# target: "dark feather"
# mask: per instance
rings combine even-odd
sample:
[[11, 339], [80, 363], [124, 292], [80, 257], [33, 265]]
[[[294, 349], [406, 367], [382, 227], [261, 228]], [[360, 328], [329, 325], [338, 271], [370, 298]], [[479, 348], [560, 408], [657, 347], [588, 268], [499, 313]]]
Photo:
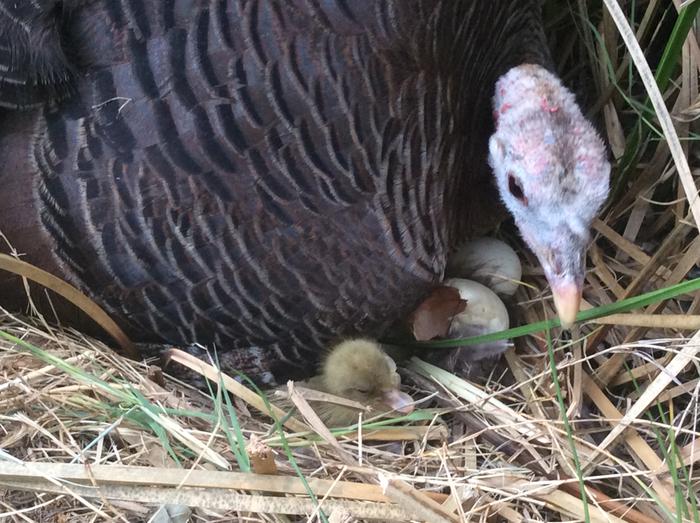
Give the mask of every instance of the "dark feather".
[[75, 3], [69, 13], [59, 2], [27, 2], [23, 9], [1, 0], [0, 38], [8, 53], [0, 58], [7, 71], [0, 79], [0, 104], [18, 107], [64, 98], [74, 85], [74, 97], [2, 120], [0, 156], [7, 167], [0, 174], [7, 205], [0, 209], [0, 229], [28, 259], [78, 285], [119, 320], [136, 340], [209, 344], [227, 355], [227, 365], [271, 380], [312, 371], [320, 350], [333, 339], [353, 335], [379, 336], [409, 313], [442, 277], [448, 248], [471, 231], [491, 225], [501, 217], [492, 211], [498, 201], [486, 162], [494, 81], [509, 68], [526, 60], [549, 64], [536, 0], [459, 1], [445, 0], [222, 0], [214, 3], [189, 0], [99, 0]]
[[76, 70], [74, 64], [70, 61], [66, 47], [69, 36], [66, 31], [71, 8], [77, 7], [81, 0], [64, 1], [52, 0], [17, 1], [13, 0], [0, 0], [0, 107], [24, 109], [64, 98], [72, 92]]

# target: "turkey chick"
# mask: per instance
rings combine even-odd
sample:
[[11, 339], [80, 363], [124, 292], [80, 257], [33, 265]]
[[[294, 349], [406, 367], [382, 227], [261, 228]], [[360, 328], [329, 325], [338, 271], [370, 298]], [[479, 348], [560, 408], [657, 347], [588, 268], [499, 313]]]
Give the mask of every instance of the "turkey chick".
[[[340, 343], [331, 348], [321, 367], [321, 373], [302, 383], [306, 387], [356, 401], [371, 408], [371, 416], [385, 412], [396, 411], [409, 414], [413, 409], [413, 401], [410, 396], [400, 391], [400, 377], [396, 371], [396, 363], [381, 348], [377, 342], [366, 339], [352, 339]], [[356, 423], [358, 418], [358, 410], [351, 407], [324, 402], [311, 401], [312, 406], [322, 420], [329, 426], [343, 426]]]

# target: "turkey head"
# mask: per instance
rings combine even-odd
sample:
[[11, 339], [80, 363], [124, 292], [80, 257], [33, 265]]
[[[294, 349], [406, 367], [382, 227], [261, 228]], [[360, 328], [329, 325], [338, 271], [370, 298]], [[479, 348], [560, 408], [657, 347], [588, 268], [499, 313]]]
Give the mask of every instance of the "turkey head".
[[608, 196], [610, 167], [603, 142], [591, 124], [582, 114], [572, 93], [564, 87], [559, 79], [541, 66], [525, 64], [511, 69], [497, 81], [494, 102], [496, 130], [489, 142], [489, 162], [494, 171], [501, 198], [514, 217], [521, 234], [540, 262], [553, 291], [555, 305], [563, 326], [568, 327], [573, 323], [579, 308], [585, 268], [585, 255], [591, 223]]

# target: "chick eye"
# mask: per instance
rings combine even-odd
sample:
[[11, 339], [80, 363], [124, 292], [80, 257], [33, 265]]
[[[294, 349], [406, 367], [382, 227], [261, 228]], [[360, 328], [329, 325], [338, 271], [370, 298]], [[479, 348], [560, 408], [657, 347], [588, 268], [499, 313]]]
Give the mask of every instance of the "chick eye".
[[512, 174], [508, 174], [508, 187], [509, 191], [515, 198], [519, 200], [525, 204], [527, 204], [527, 200], [524, 194], [524, 192], [520, 183]]
[[362, 394], [366, 394], [369, 393], [369, 389], [365, 388], [356, 388], [355, 390], [360, 393]]

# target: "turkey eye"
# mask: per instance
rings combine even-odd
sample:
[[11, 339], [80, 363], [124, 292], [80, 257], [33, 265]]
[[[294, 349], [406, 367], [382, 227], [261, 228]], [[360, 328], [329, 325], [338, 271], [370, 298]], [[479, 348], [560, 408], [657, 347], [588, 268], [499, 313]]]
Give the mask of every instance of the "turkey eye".
[[523, 202], [523, 203], [527, 203], [523, 190], [520, 184], [513, 175], [508, 175], [508, 188], [510, 193], [517, 199]]

